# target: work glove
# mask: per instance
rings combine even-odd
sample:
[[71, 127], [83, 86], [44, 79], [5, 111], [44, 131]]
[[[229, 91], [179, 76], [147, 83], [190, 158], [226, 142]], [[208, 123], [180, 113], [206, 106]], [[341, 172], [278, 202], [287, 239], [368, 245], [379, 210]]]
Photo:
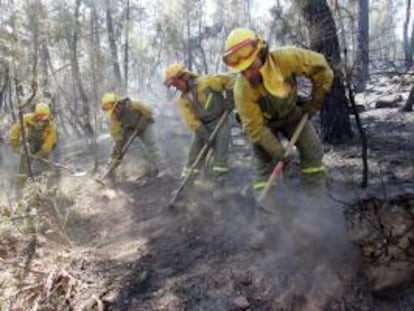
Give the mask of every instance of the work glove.
[[152, 121], [152, 120], [143, 116], [141, 116], [141, 118], [139, 120], [137, 125], [138, 133], [142, 133], [145, 129]]
[[274, 160], [278, 162], [284, 159], [284, 150], [277, 137], [271, 132], [269, 128], [265, 127], [263, 130], [262, 134], [259, 141], [257, 143], [260, 147], [264, 149], [269, 155], [271, 155]]
[[210, 135], [208, 131], [204, 125], [200, 125], [196, 130], [196, 134], [205, 144], [209, 144], [209, 137]]
[[302, 110], [303, 112], [308, 114], [310, 119], [312, 117], [318, 112], [318, 110], [315, 106], [315, 104], [311, 101], [306, 101], [302, 106]]
[[234, 98], [233, 93], [232, 91], [228, 91], [226, 92], [225, 105], [225, 109], [228, 111], [232, 111], [234, 108]]
[[234, 112], [235, 121], [236, 120], [239, 125], [242, 125], [242, 123], [240, 115], [236, 109]]
[[16, 145], [12, 145], [12, 149], [15, 153], [19, 153], [20, 149], [19, 151], [19, 145], [15, 146]]
[[113, 169], [111, 170], [115, 170], [121, 163], [121, 160], [120, 160], [116, 158], [110, 158], [107, 162], [105, 166], [105, 171], [110, 169], [113, 164]]

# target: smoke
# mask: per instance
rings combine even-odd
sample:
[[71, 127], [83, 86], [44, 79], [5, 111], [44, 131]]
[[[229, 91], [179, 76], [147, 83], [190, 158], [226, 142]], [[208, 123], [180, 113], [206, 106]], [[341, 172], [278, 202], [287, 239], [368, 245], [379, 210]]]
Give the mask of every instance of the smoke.
[[282, 183], [274, 197], [267, 201], [264, 208], [253, 201], [245, 198], [241, 200], [229, 199], [221, 208], [238, 213], [245, 213], [244, 216], [222, 213], [221, 220], [226, 223], [225, 230], [219, 234], [224, 235], [236, 245], [243, 245], [247, 248], [246, 260], [244, 268], [262, 276], [262, 280], [258, 287], [265, 288], [271, 284], [271, 292], [273, 296], [268, 298], [275, 301], [277, 308], [290, 309], [298, 308], [302, 310], [321, 310], [330, 300], [341, 296], [345, 287], [356, 271], [358, 255], [348, 239], [345, 219], [342, 213], [342, 207], [325, 195], [314, 197], [308, 195], [301, 189], [288, 187]]

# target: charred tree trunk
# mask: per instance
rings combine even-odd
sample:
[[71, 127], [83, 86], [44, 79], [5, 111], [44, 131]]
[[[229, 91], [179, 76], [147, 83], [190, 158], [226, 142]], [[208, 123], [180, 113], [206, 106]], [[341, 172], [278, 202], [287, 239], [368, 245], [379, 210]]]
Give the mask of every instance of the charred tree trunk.
[[[99, 68], [100, 52], [100, 40], [98, 22], [98, 17], [95, 5], [92, 1], [91, 6], [90, 33], [91, 33], [90, 52], [90, 60], [92, 76], [93, 94], [93, 102], [99, 102], [99, 92], [98, 94], [99, 87], [98, 83], [100, 76], [98, 72]], [[94, 155], [94, 171], [98, 170], [98, 155], [97, 140], [96, 138], [99, 132], [98, 130], [97, 113], [96, 109], [93, 109], [93, 115], [95, 128], [95, 135], [92, 143], [95, 151]], [[125, 81], [128, 80], [126, 71], [126, 76]]]
[[130, 17], [130, 2], [131, 1], [127, 0], [126, 3], [125, 32], [124, 56], [124, 88], [126, 93], [128, 93], [128, 78], [129, 70], [128, 72], [129, 60], [129, 47]]
[[193, 58], [192, 49], [191, 30], [191, 21], [189, 16], [187, 16], [186, 30], [187, 34], [186, 45], [187, 60], [186, 65], [189, 70], [192, 70], [193, 68]]
[[321, 53], [325, 56], [333, 69], [335, 75], [331, 90], [326, 97], [321, 112], [321, 120], [322, 140], [327, 143], [336, 144], [344, 142], [352, 137], [352, 132], [348, 112], [348, 103], [345, 92], [343, 75], [341, 69], [341, 60], [338, 39], [336, 33], [336, 26], [326, 0], [309, 0], [303, 1], [299, 0], [298, 2], [301, 6], [302, 13], [308, 24], [311, 49]]
[[358, 24], [357, 47], [356, 67], [355, 92], [361, 92], [365, 89], [367, 81], [369, 77], [369, 12], [369, 0], [359, 0], [359, 11]]
[[79, 33], [79, 12], [80, 8], [81, 0], [76, 0], [75, 11], [75, 25], [72, 37], [71, 52], [71, 62], [72, 74], [78, 94], [79, 94], [82, 105], [82, 114], [81, 118], [83, 122], [82, 126], [89, 138], [93, 137], [94, 132], [90, 123], [90, 114], [88, 102], [88, 98], [84, 89], [81, 79], [77, 53], [77, 49]]
[[406, 103], [405, 104], [402, 109], [403, 112], [409, 112], [413, 111], [414, 99], [414, 84], [409, 94], [409, 96]]
[[[405, 68], [408, 70], [413, 64], [413, 58], [412, 60], [414, 46], [410, 45], [410, 40], [408, 34], [409, 30], [408, 29], [410, 23], [411, 13], [411, 0], [407, 0], [406, 14], [405, 21], [403, 27], [403, 42], [404, 58]], [[411, 41], [413, 41], [414, 43], [414, 41], [411, 37]], [[413, 28], [414, 30], [414, 25]]]
[[49, 76], [47, 60], [48, 56], [48, 52], [47, 43], [45, 40], [42, 44], [40, 52], [41, 54], [40, 60], [41, 76], [41, 83], [40, 85], [42, 90], [47, 90], [48, 86], [48, 76]]
[[5, 65], [1, 72], [2, 86], [1, 84], [0, 95], [0, 110], [1, 110], [3, 106], [6, 108], [6, 104], [5, 106], [4, 103], [5, 96], [6, 92], [9, 82], [9, 67]]
[[411, 66], [413, 65], [414, 47], [414, 22], [412, 23], [411, 36], [410, 40], [411, 52]]
[[106, 20], [108, 39], [109, 42], [112, 59], [112, 64], [115, 78], [116, 78], [120, 86], [121, 84], [122, 86], [122, 80], [120, 67], [118, 59], [118, 54], [115, 36], [114, 32], [112, 16], [111, 11], [111, 2], [110, 0], [106, 0], [105, 2], [106, 6]]

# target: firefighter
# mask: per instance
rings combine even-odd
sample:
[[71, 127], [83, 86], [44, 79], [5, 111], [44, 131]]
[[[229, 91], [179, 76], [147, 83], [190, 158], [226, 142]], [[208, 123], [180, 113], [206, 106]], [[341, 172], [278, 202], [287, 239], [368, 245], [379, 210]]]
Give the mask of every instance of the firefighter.
[[[34, 112], [23, 114], [23, 125], [25, 133], [27, 145], [27, 149], [30, 155], [31, 169], [34, 176], [38, 175], [46, 170], [51, 169], [48, 165], [36, 158], [42, 158], [46, 160], [56, 145], [56, 124], [51, 114], [49, 105], [42, 103], [38, 103], [35, 107]], [[29, 173], [28, 161], [23, 150], [23, 142], [21, 139], [21, 129], [20, 125], [17, 121], [12, 127], [10, 133], [10, 142], [13, 150], [20, 153], [20, 158], [18, 170], [17, 183], [18, 188], [20, 188], [24, 185]]]
[[[181, 94], [178, 100], [178, 106], [181, 114], [186, 124], [194, 134], [193, 140], [190, 148], [187, 161], [182, 174], [198, 173], [203, 161], [192, 171], [191, 168], [203, 146], [209, 143], [209, 137], [217, 125], [221, 117], [226, 110], [233, 110], [234, 104], [232, 90], [234, 79], [232, 75], [219, 74], [213, 75], [198, 75], [185, 68], [184, 64], [176, 63], [172, 63], [166, 70], [164, 84], [169, 87], [174, 87], [179, 90]], [[220, 128], [211, 144], [213, 151], [213, 162], [212, 169], [214, 177], [218, 179], [229, 171], [228, 162], [228, 157], [230, 138], [230, 118], [228, 117]]]
[[133, 100], [128, 97], [120, 99], [116, 93], [108, 92], [103, 95], [102, 100], [102, 108], [107, 114], [110, 120], [110, 133], [114, 143], [111, 154], [111, 159], [108, 164], [109, 165], [115, 161], [115, 166], [110, 177], [115, 178], [115, 170], [121, 162], [119, 157], [124, 146], [136, 128], [138, 131], [136, 141], [140, 140], [142, 144], [143, 152], [147, 165], [145, 175], [147, 177], [154, 177], [158, 175], [160, 163], [160, 153], [155, 140], [152, 126], [154, 122], [152, 109], [147, 105], [139, 101]]
[[[244, 128], [252, 144], [254, 159], [256, 163], [256, 175], [253, 185], [254, 190], [262, 191], [274, 166], [278, 161], [283, 160], [284, 150], [278, 137], [279, 133], [290, 139], [303, 114], [307, 112], [311, 118], [321, 107], [325, 96], [330, 89], [333, 78], [333, 73], [323, 55], [310, 50], [293, 47], [286, 47], [270, 50], [266, 42], [251, 30], [243, 28], [236, 28], [231, 31], [226, 40], [223, 61], [233, 72], [238, 73], [234, 86], [235, 105], [241, 119]], [[300, 155], [302, 178], [307, 190], [318, 189], [325, 184], [325, 170], [322, 163], [323, 151], [321, 142], [311, 121], [308, 120], [296, 144]], [[312, 95], [309, 101], [298, 99], [295, 76], [304, 76], [312, 82]]]

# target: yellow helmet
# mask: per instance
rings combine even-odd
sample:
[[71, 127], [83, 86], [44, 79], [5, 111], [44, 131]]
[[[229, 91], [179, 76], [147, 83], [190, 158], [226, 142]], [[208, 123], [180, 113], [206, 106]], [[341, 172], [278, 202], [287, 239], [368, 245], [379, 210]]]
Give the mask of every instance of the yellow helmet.
[[37, 119], [42, 120], [47, 120], [50, 116], [50, 106], [44, 103], [37, 103], [35, 107], [34, 113]]
[[118, 95], [117, 97], [116, 93], [110, 92], [108, 92], [104, 94], [101, 101], [102, 107], [103, 110], [108, 111], [114, 108], [114, 107], [118, 100]]
[[236, 28], [231, 31], [226, 40], [225, 45], [225, 50], [223, 56], [223, 61], [230, 67], [232, 72], [238, 72], [242, 71], [246, 69], [253, 63], [262, 47], [263, 47], [263, 40], [255, 34], [252, 30], [244, 28]]
[[175, 78], [180, 76], [186, 72], [186, 69], [183, 63], [175, 62], [169, 66], [168, 67], [165, 71], [164, 84], [167, 84], [165, 85], [170, 86], [171, 79]]

